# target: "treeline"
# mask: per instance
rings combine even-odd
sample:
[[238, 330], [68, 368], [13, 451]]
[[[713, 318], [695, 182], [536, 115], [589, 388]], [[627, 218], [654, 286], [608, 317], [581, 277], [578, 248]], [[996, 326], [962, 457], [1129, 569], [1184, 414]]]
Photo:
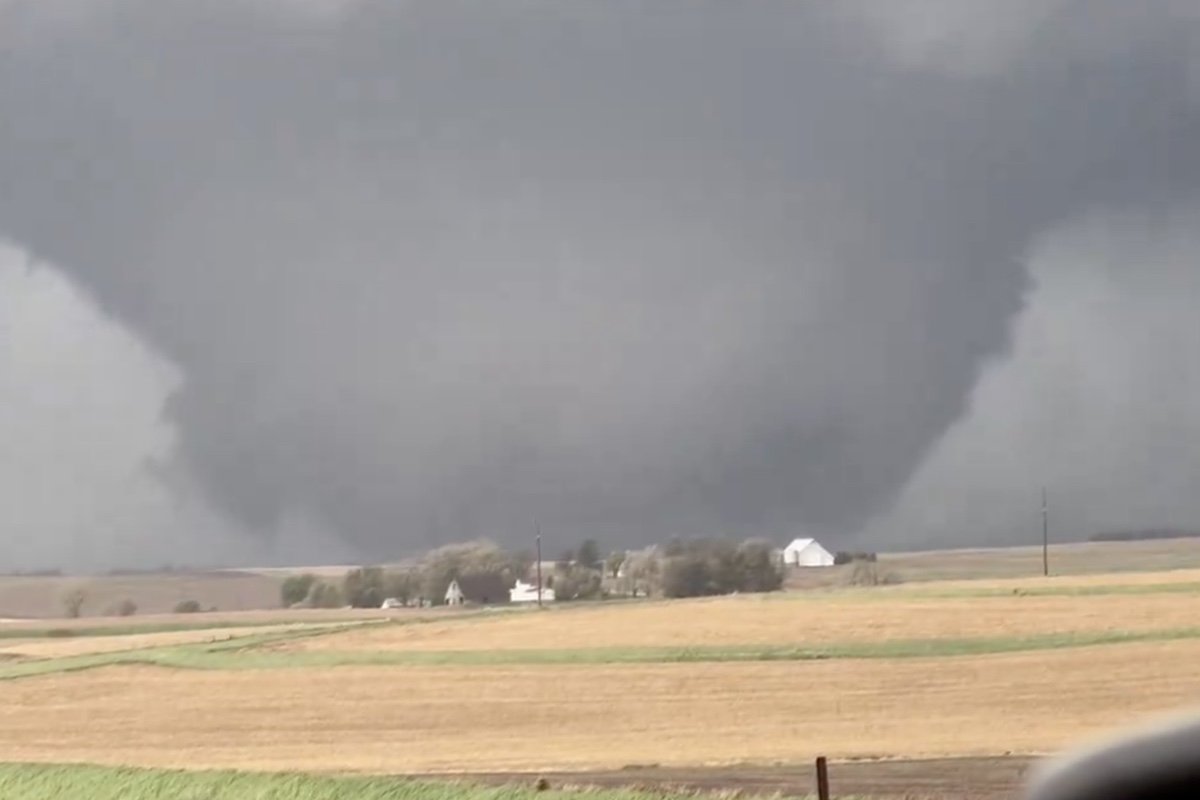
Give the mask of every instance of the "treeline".
[[286, 607], [334, 608], [348, 606], [364, 608], [381, 606], [386, 599], [392, 599], [404, 605], [437, 605], [443, 603], [446, 591], [452, 580], [484, 575], [499, 576], [508, 587], [526, 576], [533, 561], [533, 557], [523, 553], [509, 553], [488, 541], [449, 545], [430, 552], [418, 562], [389, 568], [366, 566], [349, 571], [339, 582], [330, 582], [312, 574], [295, 575], [285, 580], [281, 588], [281, 601]]
[[[604, 599], [610, 597], [684, 597], [779, 590], [784, 578], [776, 552], [769, 542], [754, 540], [739, 542], [719, 539], [675, 540], [666, 545], [631, 551], [615, 551], [603, 557], [595, 541], [586, 540], [577, 548], [561, 552], [552, 564], [542, 564], [543, 587], [554, 591], [556, 602]], [[365, 566], [350, 571], [335, 582], [310, 573], [288, 577], [281, 586], [281, 603], [286, 607], [332, 608], [349, 606], [375, 609], [390, 599], [408, 607], [444, 604], [446, 591], [452, 581], [484, 576], [511, 588], [518, 580], [535, 582], [535, 558], [527, 551], [509, 552], [488, 541], [441, 546], [413, 563], [392, 567]]]
[[767, 592], [779, 590], [783, 582], [783, 573], [773, 546], [765, 541], [749, 540], [739, 544], [728, 540], [695, 540], [683, 542], [673, 542], [664, 549], [661, 570], [661, 592], [664, 597], [677, 598], [727, 594], [735, 592]]

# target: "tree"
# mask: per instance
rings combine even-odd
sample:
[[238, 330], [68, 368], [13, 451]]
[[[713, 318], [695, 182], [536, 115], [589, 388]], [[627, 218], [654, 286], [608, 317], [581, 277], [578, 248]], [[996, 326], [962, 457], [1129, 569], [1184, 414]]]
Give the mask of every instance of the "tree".
[[303, 602], [308, 595], [312, 586], [317, 580], [317, 576], [308, 573], [290, 576], [284, 580], [281, 586], [281, 603], [283, 607], [288, 608]]
[[597, 567], [601, 561], [598, 545], [595, 540], [589, 538], [584, 540], [579, 547], [575, 555], [575, 559], [578, 564], [589, 569]]
[[775, 591], [782, 586], [783, 574], [775, 559], [772, 546], [767, 542], [751, 540], [736, 544], [728, 540], [708, 539], [677, 543], [672, 548], [672, 555], [665, 559], [662, 569], [662, 591], [666, 597], [687, 597], [725, 594], [744, 591], [751, 592]]
[[129, 598], [123, 600], [117, 605], [115, 610], [117, 615], [123, 617], [127, 617], [135, 615], [137, 613], [138, 607], [136, 603]]
[[775, 555], [773, 545], [769, 542], [761, 540], [747, 540], [738, 547], [736, 554], [735, 569], [737, 576], [737, 587], [739, 591], [756, 592], [765, 592], [776, 591], [782, 588], [784, 576], [781, 566]]
[[311, 586], [308, 597], [304, 600], [304, 605], [309, 608], [340, 608], [345, 604], [342, 595], [337, 586], [319, 580]]
[[526, 569], [521, 556], [508, 553], [493, 543], [485, 541], [478, 541], [444, 546], [427, 554], [420, 566], [421, 584], [420, 595], [436, 603], [443, 602], [446, 590], [452, 580], [464, 574], [498, 574], [509, 584], [526, 575]]
[[189, 599], [178, 602], [174, 608], [174, 612], [178, 614], [190, 614], [202, 612], [202, 605], [196, 600]]
[[659, 591], [660, 587], [661, 566], [659, 553], [656, 547], [650, 547], [642, 550], [629, 553], [624, 564], [626, 589], [630, 596], [648, 596]]
[[410, 567], [391, 571], [384, 576], [384, 593], [386, 598], [394, 598], [406, 605], [413, 599], [419, 597], [421, 586], [421, 575], [417, 569]]
[[62, 600], [65, 616], [71, 618], [77, 618], [81, 616], [83, 607], [89, 597], [85, 589], [77, 587], [65, 593]]
[[602, 594], [602, 578], [599, 571], [576, 564], [564, 569], [560, 568], [556, 569], [554, 577], [554, 587], [556, 601], [568, 601], [598, 599]]
[[384, 591], [384, 571], [378, 567], [362, 567], [348, 572], [343, 579], [342, 594], [344, 602], [353, 607], [360, 608], [378, 608], [385, 598]]
[[617, 578], [626, 559], [626, 553], [619, 551], [613, 551], [607, 558], [605, 562], [605, 570], [607, 575], [611, 578]]
[[693, 597], [716, 593], [710, 590], [710, 572], [704, 559], [699, 553], [685, 553], [667, 558], [662, 571], [662, 591], [665, 597], [672, 598]]

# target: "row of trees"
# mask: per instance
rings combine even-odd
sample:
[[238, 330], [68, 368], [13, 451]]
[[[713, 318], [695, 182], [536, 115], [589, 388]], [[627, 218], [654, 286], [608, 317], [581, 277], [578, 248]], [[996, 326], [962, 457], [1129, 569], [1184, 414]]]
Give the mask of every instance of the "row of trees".
[[[65, 592], [60, 599], [63, 607], [64, 616], [68, 618], [80, 618], [83, 614], [84, 608], [90, 599], [87, 591], [81, 587], [75, 587]], [[136, 603], [128, 598], [108, 605], [103, 612], [103, 616], [117, 616], [126, 617], [136, 615], [139, 609]], [[174, 613], [198, 613], [204, 610], [200, 603], [195, 600], [181, 600], [174, 607]], [[208, 611], [217, 611], [214, 606]]]
[[661, 593], [667, 597], [689, 597], [728, 594], [735, 592], [768, 592], [780, 590], [783, 582], [783, 572], [770, 542], [752, 540], [737, 543], [727, 540], [710, 540], [671, 542], [665, 550], [661, 570]]
[[[562, 552], [553, 564], [543, 568], [544, 587], [554, 590], [556, 601], [596, 600], [615, 595], [631, 597], [646, 596], [685, 597], [745, 592], [766, 592], [781, 589], [784, 576], [770, 543], [757, 540], [738, 542], [723, 539], [675, 540], [665, 546], [627, 552], [617, 551], [603, 558], [595, 541], [586, 540], [576, 549]], [[532, 580], [534, 557], [526, 552], [511, 553], [487, 541], [443, 546], [416, 562], [395, 568], [363, 567], [349, 571], [337, 584], [310, 574], [293, 576], [284, 581], [281, 591], [282, 604], [289, 607], [378, 607], [389, 597], [407, 605], [440, 604], [452, 579], [478, 575], [499, 576], [509, 587], [519, 580]]]
[[406, 605], [439, 604], [443, 601], [447, 587], [455, 579], [473, 575], [498, 575], [509, 585], [526, 576], [533, 561], [532, 557], [521, 553], [509, 553], [488, 541], [448, 545], [430, 552], [417, 563], [386, 569], [379, 567], [363, 567], [349, 571], [338, 584], [329, 583], [312, 574], [292, 576], [285, 580], [281, 588], [282, 605], [321, 608], [349, 606], [358, 607], [379, 607], [385, 599], [393, 598]]

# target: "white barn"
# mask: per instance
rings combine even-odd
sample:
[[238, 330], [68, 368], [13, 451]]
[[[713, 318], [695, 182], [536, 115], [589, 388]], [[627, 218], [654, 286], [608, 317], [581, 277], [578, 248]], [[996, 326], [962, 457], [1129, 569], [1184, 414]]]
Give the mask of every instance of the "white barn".
[[782, 560], [785, 566], [804, 567], [825, 567], [834, 565], [834, 556], [813, 538], [796, 538], [782, 550]]

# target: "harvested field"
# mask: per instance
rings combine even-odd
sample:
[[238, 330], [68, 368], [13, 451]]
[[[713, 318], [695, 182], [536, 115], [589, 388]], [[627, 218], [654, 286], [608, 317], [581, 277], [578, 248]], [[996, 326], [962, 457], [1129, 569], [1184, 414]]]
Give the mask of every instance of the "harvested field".
[[1100, 731], [1151, 714], [1200, 702], [1200, 643], [1188, 641], [959, 658], [785, 663], [652, 664], [561, 667], [354, 667], [243, 671], [184, 671], [125, 666], [0, 683], [0, 746], [11, 760], [69, 761], [156, 766], [415, 772], [493, 771], [614, 769], [630, 764], [690, 765], [775, 762], [806, 763], [818, 752], [837, 757], [962, 755], [1052, 751]]
[[[1143, 541], [1059, 544], [1050, 546], [1050, 564], [1052, 575], [1069, 575], [1132, 572], [1164, 571], [1200, 568], [1200, 537]], [[1042, 572], [1042, 551], [1040, 546], [1007, 548], [948, 550], [879, 555], [880, 564], [894, 570], [906, 581], [1026, 577], [1040, 576]]]
[[1174, 630], [1195, 626], [1200, 620], [1200, 592], [1088, 596], [1026, 595], [946, 597], [922, 597], [911, 592], [882, 589], [784, 598], [756, 595], [695, 600], [571, 608], [563, 606], [547, 612], [528, 611], [489, 618], [451, 619], [407, 626], [380, 626], [292, 643], [287, 647], [305, 651], [453, 651], [733, 645], [818, 645], [849, 642], [986, 637], [1025, 637], [1051, 634]]
[[45, 659], [127, 651], [150, 648], [222, 641], [268, 633], [314, 631], [350, 624], [346, 622], [327, 622], [256, 626], [224, 627], [106, 636], [86, 636], [75, 638], [42, 638], [0, 642], [0, 654], [12, 657]]
[[954, 593], [973, 594], [1007, 591], [1038, 593], [1080, 594], [1095, 593], [1129, 593], [1182, 590], [1191, 587], [1200, 592], [1200, 569], [1180, 569], [1169, 571], [1134, 572], [1090, 574], [1000, 578], [984, 578], [937, 581], [890, 587], [890, 591], [907, 592], [924, 596], [936, 595], [943, 596]]
[[439, 611], [408, 609], [384, 611], [372, 609], [347, 609], [282, 609], [234, 612], [141, 615], [130, 617], [100, 617], [73, 619], [57, 619], [15, 620], [0, 622], [0, 639], [57, 637], [62, 636], [104, 636], [188, 630], [294, 624], [308, 624], [343, 621], [397, 619], [414, 617], [424, 614], [443, 613]]

